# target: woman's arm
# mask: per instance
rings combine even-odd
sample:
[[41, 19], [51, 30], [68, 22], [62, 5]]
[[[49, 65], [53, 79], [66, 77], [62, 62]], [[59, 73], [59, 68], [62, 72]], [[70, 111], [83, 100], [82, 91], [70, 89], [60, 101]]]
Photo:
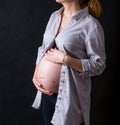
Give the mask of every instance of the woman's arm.
[[46, 55], [46, 59], [55, 63], [63, 63], [80, 72], [88, 72], [90, 76], [95, 76], [101, 74], [104, 70], [106, 66], [105, 62], [106, 60], [105, 46], [104, 39], [104, 33], [101, 27], [98, 27], [96, 28], [86, 36], [85, 43], [86, 53], [87, 57], [85, 58], [77, 59], [79, 58], [74, 58], [68, 55], [66, 55], [66, 53], [62, 51], [56, 49], [52, 49], [48, 51], [45, 55]]
[[80, 59], [74, 58], [66, 54], [65, 54], [63, 58], [63, 63], [71, 67], [72, 68], [73, 68], [78, 71], [81, 72], [82, 72], [82, 63]]
[[52, 49], [48, 50], [45, 54], [45, 58], [50, 61], [56, 63], [66, 64], [66, 65], [71, 67], [72, 68], [73, 68], [78, 71], [81, 72], [82, 72], [82, 63], [80, 59], [74, 58], [68, 55], [64, 52], [56, 49]]

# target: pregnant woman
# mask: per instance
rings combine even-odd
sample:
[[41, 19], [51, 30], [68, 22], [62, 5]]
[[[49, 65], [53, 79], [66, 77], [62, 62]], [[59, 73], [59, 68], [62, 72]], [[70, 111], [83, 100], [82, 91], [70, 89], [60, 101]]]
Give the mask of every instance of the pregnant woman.
[[99, 75], [104, 71], [105, 67], [106, 53], [105, 55], [104, 33], [103, 29], [101, 25], [97, 19], [101, 12], [101, 8], [100, 3], [96, 0], [57, 0], [55, 1], [63, 5], [60, 9], [52, 13], [48, 22], [44, 35], [42, 45], [39, 47], [35, 70], [33, 78], [33, 82], [38, 91], [32, 106], [37, 109], [40, 108], [42, 112], [44, 121], [44, 125], [89, 125], [90, 117], [89, 118], [90, 108], [90, 103], [91, 81], [91, 76]]

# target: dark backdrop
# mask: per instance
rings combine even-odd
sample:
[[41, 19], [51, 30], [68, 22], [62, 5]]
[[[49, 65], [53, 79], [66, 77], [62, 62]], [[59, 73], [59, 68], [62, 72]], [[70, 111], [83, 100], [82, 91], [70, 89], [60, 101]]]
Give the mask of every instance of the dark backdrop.
[[[41, 44], [42, 40], [42, 36], [49, 17], [52, 12], [60, 7], [60, 5], [56, 4], [54, 0], [20, 0], [0, 0], [0, 125], [44, 125], [42, 121], [40, 110], [36, 110], [31, 107], [33, 101], [36, 93], [36, 90], [32, 82], [32, 78], [34, 70], [37, 53], [37, 49]], [[103, 27], [105, 32], [107, 60], [107, 67], [103, 74], [99, 76], [92, 78], [93, 84], [92, 82], [91, 103], [91, 125], [110, 125], [113, 121], [112, 115], [114, 111], [112, 107], [113, 102], [116, 102], [116, 98], [113, 98], [113, 92], [117, 94], [116, 92], [117, 90], [115, 86], [117, 85], [114, 79], [116, 79], [117, 73], [116, 74], [117, 66], [116, 64], [117, 60], [116, 56], [117, 54], [117, 46], [118, 40], [117, 23], [117, 3], [114, 1], [100, 0], [103, 7], [103, 12], [99, 19]]]

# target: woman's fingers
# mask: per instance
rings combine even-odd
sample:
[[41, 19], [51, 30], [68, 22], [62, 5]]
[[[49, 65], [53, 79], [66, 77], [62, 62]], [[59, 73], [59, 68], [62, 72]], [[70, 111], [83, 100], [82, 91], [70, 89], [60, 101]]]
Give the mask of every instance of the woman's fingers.
[[41, 92], [50, 96], [53, 94], [53, 93], [45, 89], [44, 89], [43, 85], [39, 82], [38, 82], [36, 78], [33, 78], [33, 82], [36, 88], [41, 91]]
[[45, 94], [49, 95], [50, 97], [53, 93], [45, 89], [44, 88], [42, 84], [41, 83], [38, 87], [38, 91], [39, 90]]

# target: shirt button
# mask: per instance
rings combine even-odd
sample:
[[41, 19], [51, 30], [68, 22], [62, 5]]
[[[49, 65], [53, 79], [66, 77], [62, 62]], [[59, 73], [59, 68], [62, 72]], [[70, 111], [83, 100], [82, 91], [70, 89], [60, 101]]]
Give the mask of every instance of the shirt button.
[[61, 80], [62, 83], [64, 83], [64, 80]]
[[57, 108], [60, 106], [56, 105], [56, 109]]
[[62, 92], [61, 88], [60, 91], [61, 92]]
[[58, 97], [59, 100], [61, 100], [61, 97]]
[[63, 74], [65, 74], [65, 71], [62, 71]]

